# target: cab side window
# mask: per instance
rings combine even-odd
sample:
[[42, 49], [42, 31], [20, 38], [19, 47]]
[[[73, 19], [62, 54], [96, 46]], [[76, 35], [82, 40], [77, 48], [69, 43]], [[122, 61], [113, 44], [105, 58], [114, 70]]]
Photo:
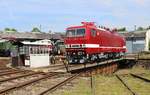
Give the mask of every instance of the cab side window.
[[91, 29], [91, 36], [95, 37], [96, 35], [96, 30], [95, 29]]

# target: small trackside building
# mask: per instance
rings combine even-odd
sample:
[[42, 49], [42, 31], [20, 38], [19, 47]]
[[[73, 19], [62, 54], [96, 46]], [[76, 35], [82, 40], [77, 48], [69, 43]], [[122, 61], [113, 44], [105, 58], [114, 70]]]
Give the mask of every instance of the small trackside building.
[[51, 40], [43, 39], [45, 40], [41, 40], [32, 42], [27, 41], [19, 42], [21, 44], [20, 46], [18, 45], [19, 46], [15, 49], [14, 50], [16, 51], [12, 51], [12, 65], [15, 66], [22, 66], [34, 68], [39, 67], [49, 66], [50, 64], [50, 55], [52, 51], [52, 44]]

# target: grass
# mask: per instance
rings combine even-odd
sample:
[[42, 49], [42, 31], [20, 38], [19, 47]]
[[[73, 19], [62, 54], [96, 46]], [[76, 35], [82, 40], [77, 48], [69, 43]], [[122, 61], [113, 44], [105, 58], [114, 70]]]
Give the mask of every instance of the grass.
[[91, 88], [90, 84], [89, 79], [85, 78], [81, 79], [80, 79], [78, 83], [79, 84], [77, 84], [72, 88], [74, 89], [64, 91], [63, 94], [60, 95], [91, 95], [91, 91], [90, 86]]
[[143, 73], [150, 74], [150, 70], [140, 67], [133, 67], [133, 68], [128, 70], [132, 73]]
[[82, 79], [79, 81], [79, 84], [75, 86], [72, 90], [68, 90], [62, 93], [64, 94], [61, 95], [91, 95], [91, 93], [90, 84], [88, 80]]
[[107, 77], [109, 76], [96, 76], [95, 79], [95, 95], [131, 95], [131, 94], [120, 82], [115, 76]]
[[138, 58], [141, 59], [150, 59], [150, 54], [139, 54]]
[[114, 73], [117, 74], [127, 74], [131, 73], [136, 74], [142, 74], [143, 73], [150, 74], [150, 70], [147, 69], [147, 70], [141, 67], [134, 67], [131, 69], [123, 69], [119, 70], [116, 72]]
[[142, 77], [150, 80], [150, 74], [142, 74], [144, 75], [139, 75]]
[[78, 84], [71, 89], [70, 90], [66, 90], [61, 94], [59, 95], [131, 95], [131, 94], [118, 80], [115, 76], [110, 76], [112, 77], [97, 75], [99, 76], [94, 76], [93, 79], [93, 89], [91, 89], [90, 81], [90, 77], [89, 79], [80, 79]]
[[[52, 95], [133, 95], [127, 89], [114, 75], [110, 76], [98, 75], [94, 76], [93, 77], [93, 89], [91, 89], [91, 82], [90, 78], [79, 78], [76, 82], [73, 87], [65, 89], [62, 91], [56, 94], [56, 93]], [[127, 85], [129, 85], [133, 91], [137, 92], [138, 95], [149, 95], [150, 91], [150, 87], [149, 83], [145, 83], [144, 81], [134, 78], [130, 76], [121, 76], [121, 78], [122, 78], [126, 81]], [[142, 68], [135, 68], [131, 69], [128, 69], [124, 72], [126, 73], [133, 73], [137, 74], [137, 73], [141, 74], [142, 73], [147, 73], [143, 76], [150, 78], [150, 74], [149, 70], [146, 70]], [[123, 72], [125, 71], [117, 73], [119, 72], [115, 73], [117, 74], [121, 74], [125, 73]]]

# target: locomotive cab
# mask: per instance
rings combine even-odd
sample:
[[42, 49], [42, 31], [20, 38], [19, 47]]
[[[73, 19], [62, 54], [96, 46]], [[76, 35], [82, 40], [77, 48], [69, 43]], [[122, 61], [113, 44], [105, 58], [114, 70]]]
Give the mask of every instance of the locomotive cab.
[[86, 28], [84, 27], [74, 27], [67, 29], [66, 36], [65, 44], [66, 43], [68, 43], [64, 46], [66, 46], [67, 58], [68, 56], [69, 63], [83, 63], [84, 61], [84, 55], [86, 54], [84, 46], [86, 42], [87, 33], [86, 32]]
[[[88, 44], [90, 39], [91, 31], [91, 27], [93, 29], [95, 29], [95, 26], [93, 22], [82, 22], [83, 25], [81, 26], [76, 26], [67, 28], [66, 33], [65, 43], [66, 45], [67, 58], [70, 64], [71, 63], [82, 63], [87, 62], [87, 60], [89, 56], [87, 52], [89, 51], [87, 51], [87, 47], [88, 47], [92, 44]], [[92, 32], [93, 34], [94, 32], [94, 31]]]

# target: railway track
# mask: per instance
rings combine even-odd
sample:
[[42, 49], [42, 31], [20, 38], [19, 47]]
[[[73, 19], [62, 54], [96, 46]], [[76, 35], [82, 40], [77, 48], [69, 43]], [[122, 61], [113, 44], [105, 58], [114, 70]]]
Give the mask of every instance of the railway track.
[[11, 71], [0, 73], [0, 76], [8, 75], [13, 74], [21, 73], [25, 72], [29, 72], [26, 70], [13, 70]]
[[[32, 84], [44, 79], [57, 75], [56, 73], [47, 73], [47, 74], [40, 72], [33, 72], [35, 73], [30, 73], [14, 77], [12, 77], [0, 80], [2, 82], [5, 84], [6, 83], [6, 85], [5, 86], [7, 87], [2, 87], [4, 88], [0, 89], [0, 94], [6, 93], [10, 91], [13, 91], [19, 88], [30, 85], [31, 84]], [[7, 84], [8, 81], [12, 82], [12, 80], [17, 80], [15, 81], [13, 82], [13, 84], [6, 86]], [[18, 80], [18, 79], [22, 78], [23, 78], [23, 82], [22, 80]], [[39, 75], [39, 76], [36, 75], [40, 74]], [[27, 77], [26, 79], [24, 78]], [[30, 79], [29, 77], [30, 75]]]
[[16, 79], [29, 76], [38, 74], [42, 74], [44, 72], [29, 72], [31, 73], [27, 73], [19, 75], [6, 78], [0, 79], [0, 84], [2, 82], [6, 82], [7, 81]]
[[16, 84], [3, 89], [0, 89], [0, 94], [11, 95], [22, 95], [20, 94], [24, 93], [24, 95], [44, 95], [48, 93], [50, 93], [56, 90], [57, 89], [58, 89], [71, 81], [78, 77], [81, 74], [68, 75], [56, 73], [52, 73], [48, 74], [45, 74], [45, 75], [38, 78], [33, 79], [31, 80], [25, 81], [19, 84]]
[[50, 93], [61, 87], [67, 83], [73, 80], [79, 76], [81, 74], [76, 74], [74, 75], [73, 75], [70, 77], [59, 83], [45, 90], [38, 94], [39, 95], [43, 95], [49, 92]]
[[[29, 88], [35, 85], [36, 85], [41, 82], [40, 86], [41, 85], [46, 89], [44, 89], [41, 91], [40, 92], [36, 91], [36, 92], [38, 92], [37, 94], [31, 94], [34, 95], [45, 95], [43, 94], [48, 93], [54, 91], [62, 86], [76, 78], [80, 74], [70, 75], [68, 77], [68, 73], [67, 76], [61, 77], [59, 79], [59, 74], [60, 75], [62, 75], [66, 73], [62, 73], [48, 72], [47, 73], [41, 72], [34, 72], [30, 70], [23, 70], [11, 68], [5, 67], [0, 67], [0, 94], [9, 95], [13, 95], [12, 92], [15, 92], [19, 90], [20, 91], [21, 89], [21, 93], [20, 95], [22, 94], [22, 90], [24, 90], [24, 88]], [[55, 69], [58, 69], [65, 68], [64, 64], [60, 65], [55, 65], [51, 67]], [[45, 80], [49, 81], [47, 84], [41, 84], [43, 83], [44, 83], [44, 79]], [[46, 85], [51, 81], [48, 80], [52, 80], [52, 83], [51, 83], [48, 85]], [[55, 79], [55, 76], [58, 77], [58, 78]], [[36, 90], [36, 87], [38, 86], [35, 86], [35, 90]], [[56, 80], [56, 82], [53, 82], [54, 81]], [[31, 92], [32, 93], [32, 91], [30, 88]], [[33, 87], [32, 89], [34, 89]], [[15, 93], [14, 95], [16, 95]], [[50, 85], [52, 86], [49, 86]]]
[[135, 78], [137, 78], [149, 83], [150, 83], [150, 79], [145, 78], [139, 75], [133, 74], [129, 74]]
[[13, 71], [15, 71], [15, 69], [7, 69], [5, 70], [0, 70], [0, 73], [8, 72]]
[[[137, 74], [139, 75], [130, 73], [129, 74], [124, 76], [120, 75], [116, 75], [116, 76], [118, 79], [118, 81], [119, 79], [121, 83], [130, 91], [132, 95], [142, 95], [140, 94], [144, 95], [148, 95], [150, 88], [149, 90], [150, 86], [149, 84], [150, 80], [146, 78], [141, 76], [142, 75], [144, 74], [139, 74], [141, 75]], [[144, 93], [146, 94], [143, 94]]]
[[1, 67], [0, 65], [0, 70], [7, 70], [12, 69], [14, 68], [6, 67]]

